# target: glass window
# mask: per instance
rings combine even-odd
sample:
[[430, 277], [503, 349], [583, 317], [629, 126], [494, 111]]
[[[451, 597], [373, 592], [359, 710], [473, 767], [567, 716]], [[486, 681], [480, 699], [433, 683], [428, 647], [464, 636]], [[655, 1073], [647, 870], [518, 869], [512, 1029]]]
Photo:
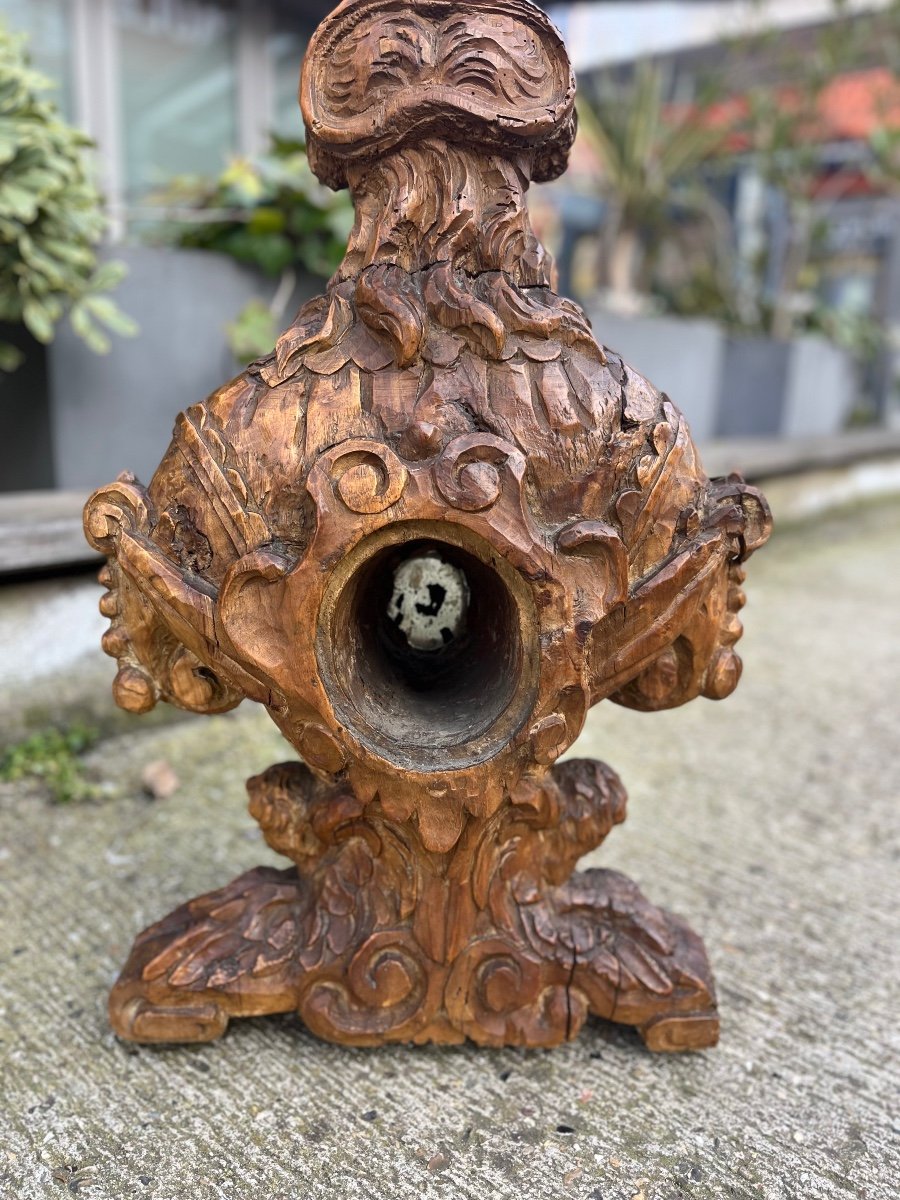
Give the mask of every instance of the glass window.
[[29, 38], [29, 52], [34, 66], [57, 84], [57, 90], [50, 95], [67, 119], [72, 119], [72, 79], [69, 48], [70, 40], [68, 5], [67, 0], [0, 0], [0, 19], [12, 33], [26, 33]]
[[272, 130], [280, 136], [301, 139], [305, 137], [299, 105], [298, 93], [301, 65], [308, 41], [307, 35], [299, 32], [278, 31], [270, 37], [269, 55], [273, 77], [273, 103]]
[[237, 94], [236, 15], [234, 9], [197, 0], [117, 0], [117, 25], [125, 199], [130, 206], [178, 175], [218, 176], [237, 147]]

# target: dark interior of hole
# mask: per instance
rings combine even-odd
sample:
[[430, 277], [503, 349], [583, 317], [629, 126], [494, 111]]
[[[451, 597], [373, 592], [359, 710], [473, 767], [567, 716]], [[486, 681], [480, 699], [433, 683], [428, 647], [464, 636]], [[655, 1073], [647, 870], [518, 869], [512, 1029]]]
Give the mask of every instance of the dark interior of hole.
[[[522, 667], [522, 650], [515, 604], [499, 574], [476, 557], [454, 546], [423, 539], [383, 550], [361, 568], [345, 589], [335, 611], [334, 660], [347, 700], [365, 724], [377, 733], [415, 745], [437, 748], [460, 744], [488, 729], [503, 712], [514, 695]], [[470, 597], [462, 630], [440, 649], [416, 650], [389, 615], [395, 571], [404, 561], [434, 555], [464, 572]]]

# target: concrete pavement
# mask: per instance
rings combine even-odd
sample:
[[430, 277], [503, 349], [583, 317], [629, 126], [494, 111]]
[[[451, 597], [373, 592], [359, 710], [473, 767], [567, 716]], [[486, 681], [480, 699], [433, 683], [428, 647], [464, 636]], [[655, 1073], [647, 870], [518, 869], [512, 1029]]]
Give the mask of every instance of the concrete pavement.
[[[898, 931], [900, 842], [897, 681], [900, 677], [900, 504], [867, 505], [781, 530], [749, 567], [745, 679], [731, 700], [649, 716], [600, 705], [573, 753], [602, 756], [618, 769], [630, 791], [630, 816], [593, 861], [632, 873], [652, 899], [685, 914], [706, 939], [720, 991], [724, 1033], [718, 1050], [679, 1058], [651, 1056], [628, 1031], [593, 1022], [575, 1044], [550, 1052], [491, 1051], [474, 1048], [350, 1050], [318, 1043], [291, 1018], [236, 1022], [223, 1042], [197, 1049], [147, 1049], [118, 1044], [105, 1025], [105, 995], [138, 929], [187, 898], [223, 883], [253, 864], [273, 861], [244, 810], [243, 778], [289, 752], [265, 716], [247, 706], [226, 717], [155, 727], [140, 720], [93, 751], [89, 762], [104, 799], [55, 807], [31, 784], [0, 785], [0, 1198], [26, 1200], [75, 1194], [106, 1200], [506, 1198], [510, 1200], [894, 1200], [900, 1191], [900, 1075], [897, 1064]], [[178, 794], [151, 802], [138, 789], [140, 770], [155, 758], [171, 761], [183, 781]]]

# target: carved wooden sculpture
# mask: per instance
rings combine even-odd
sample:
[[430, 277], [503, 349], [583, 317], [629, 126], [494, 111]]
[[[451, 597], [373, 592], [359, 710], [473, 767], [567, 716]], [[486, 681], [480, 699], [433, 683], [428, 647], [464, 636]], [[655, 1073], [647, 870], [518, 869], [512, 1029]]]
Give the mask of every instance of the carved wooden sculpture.
[[246, 697], [263, 704], [303, 759], [249, 780], [250, 808], [269, 844], [296, 864], [285, 871], [261, 867], [179, 909], [140, 935], [110, 999], [117, 1034], [143, 1042], [215, 1039], [233, 1017], [295, 1010], [318, 1036], [352, 1044], [438, 1041], [549, 1046], [575, 1036], [589, 1012], [636, 1026], [652, 1050], [712, 1046], [719, 1032], [713, 987], [702, 943], [681, 920], [653, 906], [618, 872], [572, 869], [625, 816], [625, 793], [615, 773], [597, 762], [558, 759], [579, 734], [589, 706], [604, 698], [644, 711], [729, 695], [739, 679], [743, 560], [767, 538], [771, 521], [763, 497], [736, 477], [712, 482], [704, 475], [684, 419], [666, 397], [597, 344], [580, 309], [554, 293], [549, 259], [530, 228], [524, 200], [529, 183], [562, 173], [575, 130], [573, 78], [560, 36], [528, 0], [348, 0], [321, 25], [308, 51], [301, 86], [311, 165], [327, 185], [351, 188], [358, 215], [344, 261], [324, 296], [305, 306], [270, 356], [179, 417], [172, 444], [148, 489], [126, 474], [89, 500], [86, 535], [107, 556], [104, 649], [119, 660], [115, 699], [135, 713], [164, 700], [195, 712], [222, 713]]

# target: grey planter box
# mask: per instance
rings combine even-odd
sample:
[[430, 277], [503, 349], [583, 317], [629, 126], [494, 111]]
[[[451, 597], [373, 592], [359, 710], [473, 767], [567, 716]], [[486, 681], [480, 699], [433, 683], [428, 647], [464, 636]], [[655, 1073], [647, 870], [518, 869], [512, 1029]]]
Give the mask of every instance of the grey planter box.
[[786, 438], [825, 436], [839, 432], [845, 424], [853, 405], [857, 384], [853, 360], [847, 352], [820, 337], [804, 336], [787, 343], [767, 338], [730, 336], [726, 341], [716, 435], [726, 438], [748, 436], [778, 436]]
[[[109, 356], [93, 355], [68, 328], [62, 328], [49, 350], [50, 386], [50, 415], [54, 486], [89, 491], [128, 469], [147, 482], [165, 451], [177, 412], [202, 399], [238, 372], [227, 345], [224, 328], [254, 295], [268, 300], [276, 284], [223, 256], [203, 251], [146, 247], [116, 248], [113, 256], [128, 262], [129, 274], [115, 294], [119, 305], [140, 324], [140, 333], [132, 339], [115, 338]], [[294, 302], [298, 305], [321, 287], [318, 282], [304, 277]]]
[[695, 439], [706, 440], [713, 436], [716, 428], [725, 340], [722, 328], [713, 321], [662, 316], [654, 317], [629, 317], [595, 308], [590, 313], [595, 335], [600, 342], [621, 355], [625, 362], [667, 394], [686, 416]]
[[728, 336], [725, 342], [717, 419], [714, 430], [716, 436], [726, 438], [761, 436], [779, 436], [784, 420], [785, 400], [792, 348], [791, 344], [762, 337]]
[[[95, 356], [64, 326], [50, 349], [29, 345], [26, 366], [0, 383], [0, 491], [47, 487], [93, 490], [127, 468], [147, 482], [166, 448], [176, 413], [203, 398], [237, 372], [225, 339], [225, 326], [254, 295], [269, 299], [275, 283], [225, 257], [202, 251], [136, 247], [116, 250], [131, 271], [116, 295], [122, 307], [140, 323], [141, 333], [134, 339], [115, 339], [109, 356]], [[854, 365], [849, 355], [820, 338], [805, 337], [787, 345], [763, 338], [729, 336], [713, 321], [666, 317], [627, 317], [595, 307], [591, 314], [596, 336], [671, 397], [686, 415], [696, 438], [703, 443], [717, 437], [772, 436], [797, 437], [827, 435], [841, 430], [852, 407], [855, 393]], [[323, 287], [320, 281], [302, 278], [292, 302], [294, 308]]]
[[686, 415], [696, 439], [702, 442], [718, 438], [761, 437], [809, 437], [829, 435], [841, 431], [853, 406], [856, 390], [855, 366], [849, 354], [820, 337], [804, 336], [786, 344], [766, 337], [730, 335], [713, 321], [672, 317], [628, 317], [595, 307], [590, 313], [597, 339], [621, 355], [627, 363], [667, 394]]
[[780, 432], [786, 437], [807, 437], [828, 435], [839, 432], [844, 428], [853, 409], [859, 386], [856, 363], [848, 352], [820, 337], [805, 336], [792, 343], [792, 351], [786, 384], [784, 414]]
[[0, 341], [9, 342], [23, 352], [24, 360], [14, 373], [0, 372], [0, 493], [49, 488], [54, 486], [47, 353], [46, 348], [35, 340], [24, 326], [0, 324]]

